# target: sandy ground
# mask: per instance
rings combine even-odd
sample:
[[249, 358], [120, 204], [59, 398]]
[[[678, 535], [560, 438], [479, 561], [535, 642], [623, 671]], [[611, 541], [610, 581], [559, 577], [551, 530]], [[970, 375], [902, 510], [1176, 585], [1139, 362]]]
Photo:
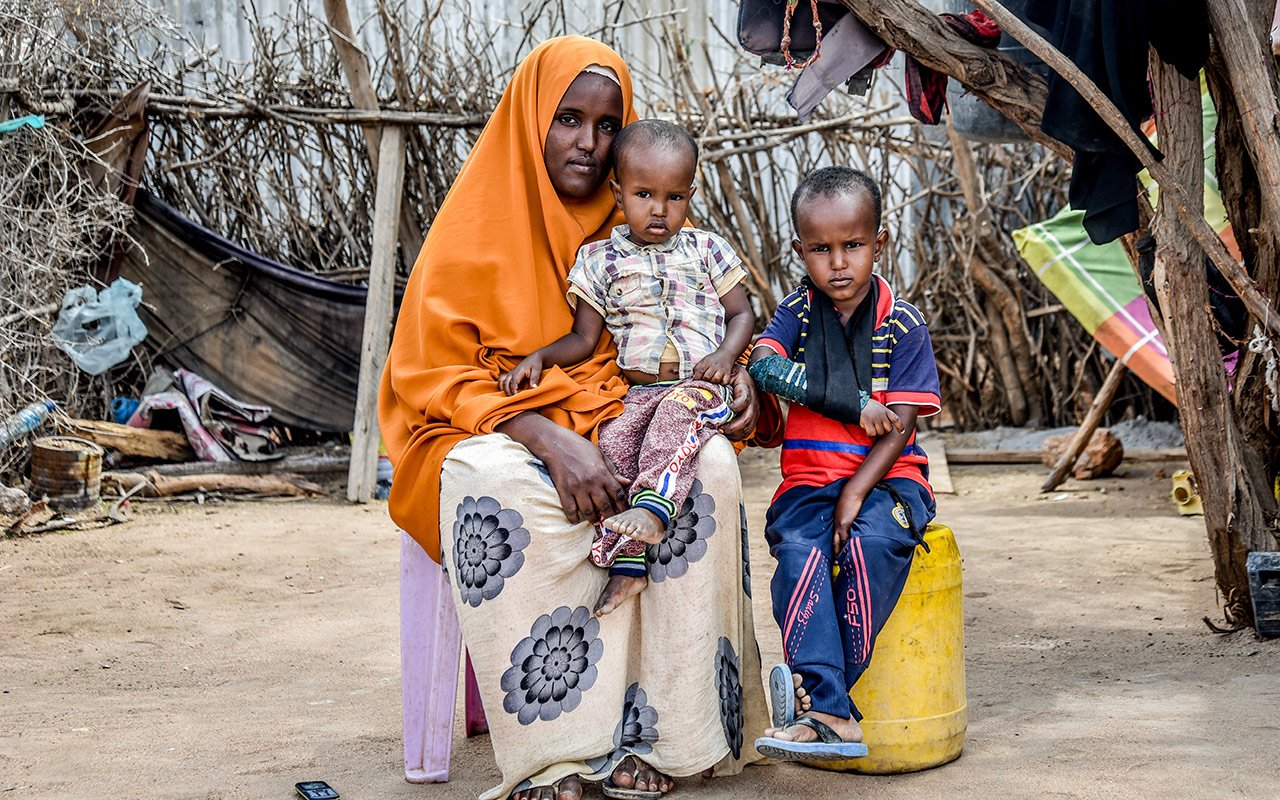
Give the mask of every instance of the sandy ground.
[[[398, 540], [381, 505], [353, 507], [336, 503], [241, 503], [212, 506], [148, 507], [130, 524], [115, 529], [0, 541], [0, 798], [289, 798], [294, 781], [325, 778], [347, 798], [474, 798], [498, 780], [487, 737], [456, 740], [451, 784], [415, 787], [402, 782], [398, 628]], [[828, 774], [791, 765], [752, 768], [737, 778], [683, 783], [677, 796], [715, 798], [791, 796], [905, 798], [1274, 798], [1280, 795], [1275, 745], [1280, 728], [1280, 642], [1259, 641], [1250, 634], [1212, 635], [1200, 619], [1216, 613], [1210, 563], [1201, 521], [1177, 517], [1167, 499], [1168, 481], [1132, 465], [1125, 476], [1087, 484], [1070, 483], [1050, 500], [1036, 496], [1040, 468], [952, 468], [959, 495], [941, 497], [941, 517], [955, 528], [963, 552], [970, 724], [965, 755], [952, 765], [915, 775], [877, 778]], [[766, 664], [777, 658], [780, 644], [767, 607], [771, 566], [758, 533], [775, 477], [769, 453], [746, 460], [758, 629]]]

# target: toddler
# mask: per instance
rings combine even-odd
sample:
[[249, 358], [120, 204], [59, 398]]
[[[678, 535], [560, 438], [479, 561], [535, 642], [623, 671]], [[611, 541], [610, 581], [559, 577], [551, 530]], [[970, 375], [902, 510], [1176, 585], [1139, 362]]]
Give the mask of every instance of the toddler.
[[749, 345], [755, 319], [741, 282], [746, 273], [731, 246], [716, 234], [684, 226], [696, 171], [698, 148], [692, 137], [680, 127], [658, 120], [640, 120], [624, 128], [613, 140], [615, 179], [610, 184], [627, 223], [614, 229], [609, 239], [582, 246], [568, 277], [568, 300], [575, 310], [572, 332], [530, 354], [498, 382], [505, 393], [514, 395], [525, 383], [536, 387], [545, 366], [569, 366], [590, 357], [606, 327], [617, 344], [619, 365], [633, 386], [624, 399], [624, 413], [600, 427], [599, 448], [629, 485], [630, 510], [600, 521], [591, 561], [610, 568], [610, 577], [593, 611], [604, 616], [647, 585], [646, 545], [659, 543], [692, 487], [700, 447], [731, 419], [731, 375], [736, 360]]

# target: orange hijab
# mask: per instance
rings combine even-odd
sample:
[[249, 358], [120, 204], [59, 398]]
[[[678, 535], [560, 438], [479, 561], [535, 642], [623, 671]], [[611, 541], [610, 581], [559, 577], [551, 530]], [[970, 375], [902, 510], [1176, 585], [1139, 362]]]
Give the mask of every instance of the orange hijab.
[[607, 182], [588, 200], [565, 200], [555, 190], [543, 162], [543, 144], [562, 96], [583, 69], [595, 64], [612, 68], [621, 82], [625, 125], [635, 120], [630, 75], [622, 59], [606, 45], [583, 37], [569, 36], [542, 42], [519, 66], [430, 227], [406, 289], [379, 394], [379, 425], [396, 472], [390, 498], [390, 516], [436, 560], [440, 561], [439, 514], [440, 472], [449, 449], [468, 436], [492, 433], [498, 424], [531, 409], [582, 435], [591, 436], [601, 422], [620, 414], [627, 386], [614, 362], [617, 351], [606, 336], [591, 359], [579, 366], [546, 370], [538, 387], [507, 398], [496, 385], [497, 378], [531, 352], [570, 331], [573, 316], [565, 298], [567, 275], [580, 245], [606, 237], [619, 220]]

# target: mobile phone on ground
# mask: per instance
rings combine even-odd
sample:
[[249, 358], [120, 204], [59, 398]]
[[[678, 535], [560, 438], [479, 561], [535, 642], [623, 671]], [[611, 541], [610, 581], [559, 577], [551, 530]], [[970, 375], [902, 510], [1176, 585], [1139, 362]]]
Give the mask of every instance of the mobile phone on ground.
[[295, 788], [298, 794], [306, 800], [337, 800], [340, 796], [338, 792], [330, 787], [325, 781], [308, 781], [295, 784]]

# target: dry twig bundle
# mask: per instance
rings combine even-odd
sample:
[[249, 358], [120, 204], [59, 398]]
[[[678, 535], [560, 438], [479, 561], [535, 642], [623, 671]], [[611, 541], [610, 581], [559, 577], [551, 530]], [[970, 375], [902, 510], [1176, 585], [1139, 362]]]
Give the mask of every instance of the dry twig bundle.
[[[403, 230], [425, 231], [519, 58], [544, 37], [574, 31], [614, 41], [625, 31], [642, 30], [651, 42], [653, 68], [636, 68], [640, 113], [674, 119], [698, 136], [705, 150], [694, 209], [698, 223], [729, 236], [750, 267], [750, 287], [762, 319], [799, 277], [800, 264], [790, 255], [789, 194], [802, 174], [822, 164], [847, 163], [866, 169], [886, 190], [886, 223], [893, 233], [888, 272], [931, 321], [948, 410], [962, 428], [1011, 422], [1017, 415], [1009, 398], [1021, 394], [1044, 425], [1072, 421], [1105, 372], [1093, 342], [1022, 267], [1009, 245], [980, 250], [961, 224], [963, 195], [950, 147], [897, 110], [897, 98], [881, 90], [868, 102], [835, 95], [809, 124], [797, 125], [782, 101], [789, 76], [757, 67], [717, 28], [721, 41], [692, 52], [688, 34], [671, 23], [672, 12], [651, 12], [621, 0], [594, 5], [588, 22], [560, 0], [519, 3], [509, 20], [475, 19], [459, 0], [379, 0], [375, 16], [355, 23], [381, 110], [354, 109], [327, 23], [305, 0], [294, 0], [285, 16], [262, 17], [246, 3], [252, 58], [243, 64], [219, 56], [142, 0], [107, 0], [70, 6], [54, 0], [0, 0], [0, 54], [0, 85], [21, 107], [53, 113], [66, 131], [83, 131], [133, 85], [151, 80], [151, 145], [143, 185], [190, 217], [261, 254], [340, 281], [362, 281], [372, 240], [372, 172], [361, 123], [409, 124]], [[1002, 231], [1047, 216], [1063, 203], [1064, 165], [1034, 146], [985, 146], [978, 151], [978, 169], [995, 226]], [[1019, 308], [1012, 323], [992, 317], [993, 296], [972, 280], [975, 257], [998, 275]], [[1115, 410], [1152, 411], [1151, 393], [1141, 390]], [[1033, 362], [1019, 372], [1003, 369], [1010, 352], [1028, 354]], [[75, 371], [64, 367], [66, 396], [78, 390]], [[401, 253], [402, 278], [417, 253]], [[70, 134], [61, 133], [64, 152], [76, 146]], [[84, 281], [59, 268], [65, 285]]]

